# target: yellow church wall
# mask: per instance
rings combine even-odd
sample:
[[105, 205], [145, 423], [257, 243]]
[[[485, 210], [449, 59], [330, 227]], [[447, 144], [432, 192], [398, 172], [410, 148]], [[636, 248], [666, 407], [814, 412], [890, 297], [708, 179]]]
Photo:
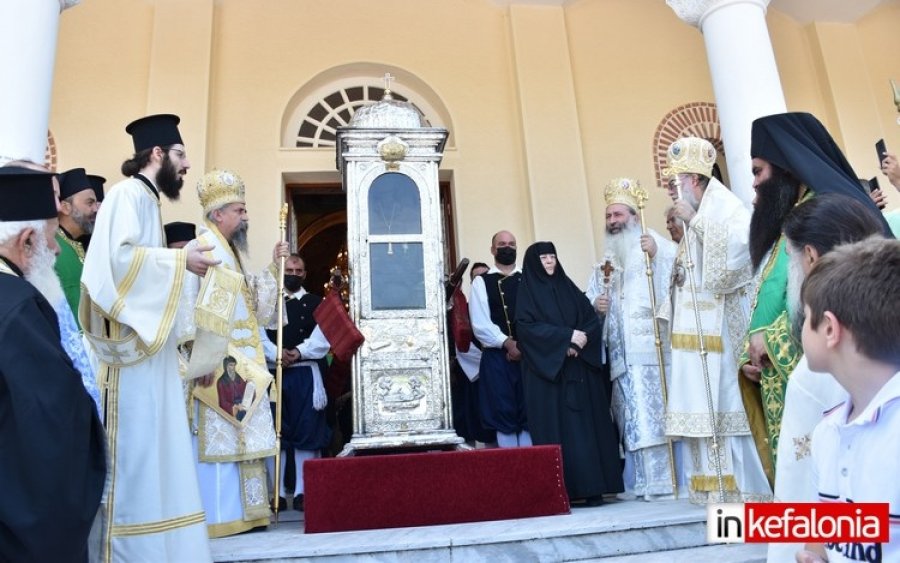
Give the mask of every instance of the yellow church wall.
[[868, 72], [870, 85], [873, 92], [873, 102], [877, 117], [876, 139], [863, 139], [864, 145], [861, 149], [860, 162], [852, 162], [866, 178], [878, 174], [881, 187], [888, 196], [889, 208], [900, 209], [900, 191], [891, 187], [878, 168], [873, 146], [874, 141], [880, 138], [884, 138], [889, 151], [900, 155], [900, 112], [895, 104], [890, 84], [891, 78], [900, 88], [900, 6], [900, 2], [895, 1], [882, 6], [859, 21], [857, 37]]
[[50, 118], [50, 128], [57, 142], [59, 170], [84, 166], [89, 173], [99, 174], [111, 181], [120, 180], [119, 166], [134, 150], [124, 130], [125, 125], [145, 112], [148, 92], [150, 50], [154, 9], [151, 3], [138, 0], [91, 0], [64, 12], [60, 18], [59, 34]]
[[318, 171], [337, 178], [334, 149], [280, 149], [282, 113], [293, 94], [316, 74], [333, 67], [361, 61], [405, 70], [424, 81], [437, 92], [453, 117], [456, 148], [446, 152], [441, 169], [452, 172], [459, 255], [486, 261], [492, 233], [502, 228], [511, 229], [524, 244], [533, 237], [524, 182], [521, 130], [516, 114], [506, 11], [482, 1], [435, 2], [416, 16], [401, 16], [410, 12], [408, 1], [383, 2], [345, 1], [337, 11], [328, 3], [267, 2], [266, 11], [253, 4], [236, 0], [217, 3], [210, 108], [210, 165], [228, 166], [238, 170], [253, 189], [251, 242], [259, 242], [258, 248], [268, 248], [277, 233], [273, 223], [283, 174]]
[[[50, 127], [57, 139], [60, 169], [81, 165], [116, 182], [120, 163], [132, 150], [123, 126], [140, 115], [158, 111], [178, 112], [192, 165], [180, 204], [164, 204], [165, 220], [201, 220], [194, 188], [203, 171], [222, 166], [239, 172], [247, 182], [254, 268], [264, 266], [277, 233], [277, 211], [285, 180], [338, 181], [333, 149], [282, 148], [283, 119], [296, 93], [313, 78], [338, 68], [387, 69], [398, 75], [397, 90], [423, 83], [439, 98], [452, 121], [454, 138], [440, 168], [452, 182], [458, 255], [489, 262], [490, 235], [502, 228], [517, 234], [522, 251], [535, 237], [556, 239], [565, 268], [581, 285], [603, 246], [605, 205], [602, 189], [611, 178], [628, 175], [641, 181], [651, 195], [646, 213], [648, 225], [664, 234], [663, 211], [670, 202], [654, 181], [653, 136], [661, 120], [675, 108], [693, 102], [715, 102], [702, 34], [658, 0], [572, 0], [557, 6], [487, 0], [429, 0], [424, 10], [418, 0], [343, 0], [339, 3], [268, 0], [263, 4], [241, 0], [92, 0], [65, 11], [61, 20]], [[853, 26], [803, 25], [770, 8], [767, 18], [788, 109], [814, 112], [834, 132], [862, 176], [876, 174], [872, 142], [883, 135], [891, 149], [900, 150], [896, 113], [889, 96], [887, 78], [900, 79], [897, 57], [900, 10], [896, 3], [883, 6]], [[892, 208], [900, 202], [900, 194], [891, 195]]]
[[[609, 0], [602, 2], [578, 0], [567, 5], [566, 18], [574, 72], [593, 225], [593, 234], [598, 253], [602, 253], [605, 228], [604, 186], [614, 177], [630, 177], [639, 180], [651, 197], [644, 215], [649, 226], [667, 237], [663, 213], [671, 202], [664, 190], [655, 183], [653, 138], [660, 121], [676, 107], [693, 102], [714, 102], [702, 35], [698, 30], [683, 23], [667, 5], [651, 0]], [[582, 285], [586, 278], [576, 280]]]

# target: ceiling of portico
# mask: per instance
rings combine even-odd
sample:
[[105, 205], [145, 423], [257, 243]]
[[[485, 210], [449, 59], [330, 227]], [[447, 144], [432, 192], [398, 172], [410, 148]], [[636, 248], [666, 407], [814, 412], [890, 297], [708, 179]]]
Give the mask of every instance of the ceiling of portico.
[[[790, 16], [799, 23], [806, 24], [813, 21], [851, 23], [856, 21], [881, 5], [893, 3], [900, 4], [900, 0], [772, 0], [770, 6], [775, 9]], [[495, 4], [503, 6], [512, 5], [535, 5], [564, 6], [574, 0], [492, 0]]]
[[790, 16], [801, 24], [806, 24], [814, 21], [829, 22], [852, 23], [864, 16], [882, 4], [899, 3], [898, 0], [772, 0], [770, 7]]

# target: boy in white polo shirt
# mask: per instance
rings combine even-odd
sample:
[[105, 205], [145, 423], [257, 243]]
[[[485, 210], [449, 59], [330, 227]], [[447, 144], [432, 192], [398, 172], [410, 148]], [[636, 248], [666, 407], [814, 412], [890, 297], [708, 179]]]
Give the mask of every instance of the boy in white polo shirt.
[[900, 561], [900, 311], [900, 240], [870, 239], [858, 243], [839, 247], [818, 261], [803, 284], [802, 295], [805, 311], [802, 339], [804, 352], [813, 371], [830, 373], [849, 394], [849, 398], [829, 411], [813, 432], [812, 451], [820, 500], [824, 502], [889, 502], [890, 543], [870, 543], [807, 544], [807, 549], [798, 553], [797, 560], [802, 562], [839, 561]]

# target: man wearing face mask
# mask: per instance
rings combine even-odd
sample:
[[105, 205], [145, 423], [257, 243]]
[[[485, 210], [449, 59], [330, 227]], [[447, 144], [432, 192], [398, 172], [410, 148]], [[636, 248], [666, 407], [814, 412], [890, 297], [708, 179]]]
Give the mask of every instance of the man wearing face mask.
[[497, 442], [499, 447], [519, 447], [532, 445], [531, 436], [528, 430], [521, 376], [521, 354], [518, 348], [515, 327], [515, 314], [516, 298], [522, 272], [516, 267], [516, 240], [513, 234], [507, 231], [500, 231], [493, 236], [490, 252], [494, 257], [494, 265], [488, 272], [476, 278], [472, 283], [470, 309], [471, 322], [474, 335], [482, 345], [482, 356], [479, 373], [481, 381], [480, 411], [483, 427], [497, 431]]
[[[322, 297], [308, 292], [303, 287], [306, 277], [305, 261], [297, 254], [292, 254], [286, 259], [284, 280], [286, 325], [283, 329], [283, 348], [280, 352], [283, 366], [282, 393], [282, 450], [289, 454], [292, 450], [296, 469], [296, 486], [293, 494], [289, 495], [284, 484], [286, 456], [281, 456], [281, 481], [278, 485], [283, 509], [289, 496], [294, 496], [292, 505], [295, 510], [304, 511], [304, 497], [303, 462], [308, 459], [318, 458], [331, 441], [332, 430], [327, 423], [325, 411], [327, 400], [323, 379], [327, 367], [326, 356], [330, 348], [330, 344], [316, 323], [313, 313], [322, 301]], [[278, 335], [275, 330], [266, 330], [267, 340], [264, 344], [267, 362], [274, 368], [277, 350], [275, 344]]]

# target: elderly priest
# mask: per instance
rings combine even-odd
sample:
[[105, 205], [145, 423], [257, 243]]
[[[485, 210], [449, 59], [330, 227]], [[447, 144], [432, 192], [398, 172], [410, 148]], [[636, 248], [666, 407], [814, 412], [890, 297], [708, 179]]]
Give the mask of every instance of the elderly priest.
[[103, 429], [93, 402], [81, 382], [81, 378], [60, 343], [60, 333], [52, 303], [60, 301], [64, 295], [52, 266], [59, 249], [54, 238], [58, 226], [56, 201], [51, 174], [18, 168], [0, 168], [0, 348], [0, 481], [5, 485], [0, 513], [0, 561], [86, 561], [88, 536], [101, 500], [106, 473]]

